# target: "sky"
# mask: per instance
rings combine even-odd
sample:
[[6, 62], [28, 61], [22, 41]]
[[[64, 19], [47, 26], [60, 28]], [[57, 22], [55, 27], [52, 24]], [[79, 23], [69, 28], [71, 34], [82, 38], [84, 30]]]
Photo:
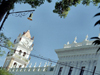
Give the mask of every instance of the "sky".
[[[58, 0], [54, 0], [52, 3], [48, 3], [46, 2], [42, 5], [36, 9], [35, 10], [33, 13], [33, 19], [34, 20], [30, 21], [26, 18], [28, 17], [30, 13], [29, 12], [26, 16], [18, 17], [14, 16], [17, 14], [10, 14], [4, 24], [3, 30], [4, 34], [8, 37], [11, 37], [11, 41], [13, 42], [21, 32], [21, 34], [25, 31], [30, 30], [31, 36], [34, 36], [34, 48], [31, 54], [36, 54], [34, 55], [40, 56], [38, 55], [45, 57], [43, 58], [48, 58], [56, 61], [57, 59], [58, 61], [57, 53], [56, 55], [55, 49], [59, 49], [63, 48], [64, 44], [67, 44], [68, 40], [70, 44], [73, 42], [75, 37], [77, 36], [77, 42], [82, 42], [85, 38], [87, 34], [89, 36], [88, 40], [92, 40], [89, 38], [100, 35], [99, 34], [99, 25], [95, 27], [94, 26], [95, 23], [100, 17], [97, 17], [93, 18], [94, 15], [100, 11], [100, 9], [98, 9], [98, 6], [94, 6], [92, 3], [88, 6], [87, 6], [80, 4], [76, 6], [77, 7], [72, 6], [70, 11], [65, 19], [58, 16], [58, 14], [53, 13], [53, 8], [54, 10], [55, 2]], [[26, 4], [15, 4], [14, 12], [19, 11], [29, 10], [33, 10], [30, 5]], [[34, 63], [37, 62], [37, 67], [39, 63], [42, 62], [43, 65], [45, 61], [46, 63], [46, 60], [39, 59], [34, 57], [31, 57], [30, 64], [31, 62], [33, 67], [34, 65]], [[0, 66], [3, 66], [6, 56], [6, 54], [2, 57], [0, 57]], [[7, 53], [10, 50], [5, 49]], [[11, 10], [10, 12], [12, 12]]]

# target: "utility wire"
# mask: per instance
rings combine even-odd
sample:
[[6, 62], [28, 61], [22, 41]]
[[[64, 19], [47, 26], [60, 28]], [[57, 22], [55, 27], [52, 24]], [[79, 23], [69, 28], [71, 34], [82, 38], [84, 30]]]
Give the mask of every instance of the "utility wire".
[[[52, 60], [48, 58], [40, 57], [36, 55], [26, 53], [26, 54], [31, 56], [34, 57], [44, 60], [46, 60], [50, 62], [51, 62], [65, 66], [71, 67], [73, 66], [70, 66], [66, 64], [60, 63]], [[85, 71], [96, 74], [100, 74], [100, 73], [94, 73], [93, 71], [85, 70], [83, 71]], [[73, 68], [77, 69], [82, 70], [82, 69], [75, 67], [73, 67]], [[13, 49], [12, 50], [20, 52], [17, 50]], [[98, 71], [97, 71], [95, 72], [100, 72]], [[23, 51], [22, 53], [24, 53]], [[86, 68], [85, 67], [85, 69], [86, 69]]]

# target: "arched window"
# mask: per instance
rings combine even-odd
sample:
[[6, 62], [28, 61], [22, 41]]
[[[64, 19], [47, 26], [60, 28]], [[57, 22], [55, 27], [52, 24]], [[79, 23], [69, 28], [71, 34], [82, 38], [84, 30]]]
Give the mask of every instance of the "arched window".
[[15, 38], [14, 43], [16, 43], [16, 39]]
[[20, 56], [22, 52], [22, 51], [20, 49], [19, 54]]
[[20, 65], [19, 67], [20, 69], [22, 65]]
[[24, 57], [26, 54], [26, 52], [24, 52], [23, 55]]
[[16, 61], [13, 65], [13, 66], [15, 69], [17, 65]]
[[21, 38], [18, 40], [21, 41]]
[[15, 54], [16, 50], [14, 50], [14, 52]]

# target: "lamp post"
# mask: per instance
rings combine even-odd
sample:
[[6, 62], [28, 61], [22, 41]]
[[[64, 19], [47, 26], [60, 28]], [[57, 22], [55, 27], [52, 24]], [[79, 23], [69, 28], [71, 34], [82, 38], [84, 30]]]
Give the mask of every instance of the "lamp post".
[[[28, 10], [24, 11], [12, 12], [8, 11], [4, 18], [4, 19], [0, 27], [0, 32], [2, 28], [4, 24], [4, 23], [8, 17], [9, 14], [17, 13], [30, 12], [36, 11], [34, 10]], [[33, 14], [31, 13], [29, 17], [28, 18], [29, 20], [33, 20], [32, 19]], [[24, 16], [23, 14], [22, 16]]]

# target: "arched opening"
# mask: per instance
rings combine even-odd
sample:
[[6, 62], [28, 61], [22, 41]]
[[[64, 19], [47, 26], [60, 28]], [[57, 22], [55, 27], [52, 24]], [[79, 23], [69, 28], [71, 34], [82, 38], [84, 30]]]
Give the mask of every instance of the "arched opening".
[[15, 54], [16, 50], [13, 49]]
[[20, 65], [19, 67], [20, 69], [22, 65]]
[[15, 69], [17, 65], [16, 61], [13, 65], [13, 66]]
[[20, 49], [19, 54], [20, 56], [22, 52], [22, 51]]
[[26, 52], [24, 52], [23, 55], [24, 57], [26, 54]]

